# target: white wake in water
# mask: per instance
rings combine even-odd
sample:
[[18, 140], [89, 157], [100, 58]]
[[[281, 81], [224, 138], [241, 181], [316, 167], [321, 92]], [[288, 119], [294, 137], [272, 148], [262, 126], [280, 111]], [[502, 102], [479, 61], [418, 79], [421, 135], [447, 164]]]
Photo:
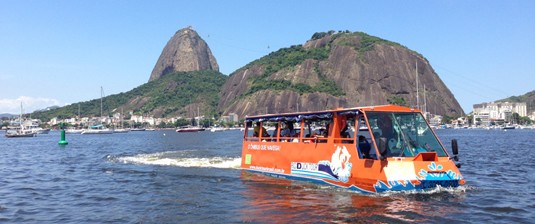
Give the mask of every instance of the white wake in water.
[[414, 191], [416, 190], [408, 191], [388, 191], [379, 193], [374, 195], [374, 196], [383, 197], [387, 197], [399, 195], [432, 195], [442, 193], [448, 193], [457, 195], [461, 194], [465, 194], [468, 191], [476, 189], [476, 188], [472, 186], [462, 185], [463, 186], [453, 187], [448, 187], [436, 186], [435, 188], [426, 190], [424, 191]]
[[241, 162], [241, 157], [235, 158], [218, 157], [202, 158], [173, 158], [173, 156], [168, 156], [173, 153], [154, 153], [150, 154], [142, 154], [131, 156], [124, 156], [115, 158], [114, 160], [119, 162], [136, 164], [155, 165], [167, 166], [190, 167], [213, 168], [224, 168], [235, 169], [240, 168]]

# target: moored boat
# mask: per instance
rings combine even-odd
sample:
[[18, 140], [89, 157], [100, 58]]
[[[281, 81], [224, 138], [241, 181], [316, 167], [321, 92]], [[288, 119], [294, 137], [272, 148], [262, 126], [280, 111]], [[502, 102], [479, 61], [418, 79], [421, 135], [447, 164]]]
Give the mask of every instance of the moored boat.
[[112, 130], [108, 128], [104, 128], [104, 126], [100, 124], [99, 125], [95, 125], [90, 127], [89, 129], [85, 129], [85, 130], [80, 133], [82, 134], [112, 134], [114, 133], [113, 130]]
[[44, 128], [40, 127], [38, 123], [37, 123], [32, 120], [27, 120], [23, 122], [24, 128], [24, 129], [29, 130], [34, 133], [37, 134], [49, 134], [50, 129], [48, 128]]
[[[96, 125], [91, 126], [87, 129], [86, 129], [80, 133], [82, 134], [112, 134], [114, 133], [112, 129], [106, 128], [104, 126], [101, 122], [102, 121], [98, 121], [101, 123]], [[103, 100], [104, 94], [103, 87], [101, 87], [100, 109], [100, 118], [103, 118]]]
[[509, 124], [505, 125], [501, 128], [504, 129], [515, 129], [516, 127], [516, 126]]
[[212, 132], [221, 132], [226, 130], [226, 128], [220, 127], [213, 127], [209, 130]]
[[85, 129], [85, 130], [80, 133], [83, 134], [112, 134], [114, 133], [113, 130], [107, 129]]
[[8, 128], [5, 133], [5, 136], [9, 138], [18, 137], [35, 137], [36, 135], [36, 133], [31, 130], [25, 128], [24, 123], [23, 125], [22, 110], [23, 112], [22, 101], [21, 103], [21, 112], [19, 118], [19, 123], [17, 126], [13, 126], [9, 127]]
[[65, 129], [65, 133], [68, 134], [80, 134], [86, 129], [80, 129], [68, 128], [70, 129]]
[[50, 130], [49, 128], [45, 128], [37, 127], [38, 128], [29, 129], [33, 132], [37, 134], [49, 134]]
[[127, 133], [131, 130], [130, 129], [118, 128], [117, 129], [113, 129], [113, 133]]
[[[458, 151], [456, 141], [452, 141], [453, 157], [449, 155], [419, 110], [391, 105], [362, 107], [311, 112], [261, 115], [245, 117], [246, 128], [243, 139], [241, 168], [247, 171], [266, 174], [272, 176], [307, 181], [335, 186], [364, 193], [412, 190], [423, 191], [439, 187], [457, 187], [466, 183], [459, 170], [460, 164], [456, 164]], [[274, 126], [282, 127], [273, 136], [264, 135], [262, 126]], [[311, 127], [326, 127], [320, 132], [314, 131]], [[259, 128], [253, 127], [255, 123]]]
[[36, 135], [36, 133], [28, 129], [24, 129], [21, 125], [20, 127], [8, 127], [8, 129], [6, 131], [5, 136], [9, 138], [18, 137], [35, 137]]
[[206, 129], [198, 126], [183, 126], [176, 129], [176, 132], [196, 132], [203, 131]]

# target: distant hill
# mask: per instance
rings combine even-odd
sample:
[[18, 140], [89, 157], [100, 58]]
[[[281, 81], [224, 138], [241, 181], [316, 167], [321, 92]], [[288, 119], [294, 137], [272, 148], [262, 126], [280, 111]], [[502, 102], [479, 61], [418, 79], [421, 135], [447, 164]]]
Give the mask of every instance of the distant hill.
[[3, 113], [5, 114], [0, 114], [0, 118], [5, 118], [3, 117], [7, 118], [10, 118], [15, 116], [19, 116], [17, 115], [9, 114], [7, 113]]
[[[103, 98], [103, 112], [108, 115], [114, 112], [120, 112], [121, 108], [125, 114], [132, 110], [135, 114], [148, 116], [161, 117], [182, 116], [189, 117], [198, 116], [199, 111], [203, 115], [212, 116], [217, 114], [216, 109], [219, 98], [218, 94], [227, 77], [219, 72], [215, 71], [196, 71], [192, 72], [177, 72], [168, 74], [161, 78], [142, 85], [127, 92], [107, 96]], [[38, 118], [42, 120], [48, 120], [56, 116], [61, 119], [75, 117], [77, 116], [79, 107], [81, 117], [100, 116], [100, 99], [93, 100], [77, 103], [55, 109], [44, 111], [39, 111], [32, 113], [32, 118]]]
[[304, 44], [281, 49], [252, 62], [232, 73], [222, 89], [218, 110], [225, 114], [232, 112], [236, 113], [241, 117], [245, 115], [299, 111], [310, 111], [337, 108], [387, 104], [391, 103], [413, 107], [417, 106], [416, 72], [419, 78], [419, 88], [420, 106], [424, 106], [424, 93], [426, 97], [428, 111], [435, 114], [454, 116], [461, 116], [464, 112], [451, 92], [437, 75], [429, 63], [422, 55], [399, 44], [360, 32], [337, 32], [332, 31], [316, 33]]
[[525, 102], [527, 105], [527, 110], [528, 114], [531, 114], [534, 110], [535, 112], [535, 90], [519, 96], [513, 96], [503, 99], [495, 101], [498, 102]]

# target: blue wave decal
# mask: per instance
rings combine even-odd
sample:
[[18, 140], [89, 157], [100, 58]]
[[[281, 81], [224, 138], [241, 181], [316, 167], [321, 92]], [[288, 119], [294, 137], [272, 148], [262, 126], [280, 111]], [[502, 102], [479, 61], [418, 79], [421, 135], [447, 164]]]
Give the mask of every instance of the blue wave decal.
[[[417, 179], [420, 180], [459, 180], [461, 179], [461, 175], [451, 170], [440, 172], [429, 172], [423, 169], [421, 169], [418, 173]], [[434, 162], [432, 162], [432, 163], [428, 165], [429, 170], [432, 171], [442, 171], [443, 167], [442, 165], [438, 164], [438, 165]]]
[[303, 176], [307, 176], [316, 178], [327, 179], [335, 181], [339, 181], [338, 180], [337, 178], [322, 171], [317, 171], [299, 170], [293, 170], [292, 168], [291, 173], [294, 174]]
[[[367, 194], [371, 194], [376, 193], [376, 192], [365, 190], [354, 185], [349, 186], [351, 187], [346, 187], [334, 184], [330, 182], [328, 182], [322, 179], [318, 179], [310, 177], [306, 177], [295, 175], [282, 174], [278, 173], [274, 173], [263, 171], [248, 169], [246, 170], [253, 173], [258, 173], [278, 178], [293, 180], [303, 181], [318, 184], [330, 186], [348, 190], [360, 193]], [[293, 174], [294, 170], [292, 170]]]
[[432, 161], [428, 166], [429, 171], [422, 169], [418, 172], [417, 178], [421, 183], [416, 187], [420, 189], [425, 189], [434, 188], [438, 185], [445, 187], [455, 187], [459, 186], [459, 180], [461, 179], [461, 175], [451, 170], [443, 171], [443, 166]]
[[375, 185], [374, 183], [374, 188], [376, 192], [393, 191], [406, 191], [413, 190], [417, 189], [416, 186], [409, 181], [388, 181], [388, 183], [379, 180]]

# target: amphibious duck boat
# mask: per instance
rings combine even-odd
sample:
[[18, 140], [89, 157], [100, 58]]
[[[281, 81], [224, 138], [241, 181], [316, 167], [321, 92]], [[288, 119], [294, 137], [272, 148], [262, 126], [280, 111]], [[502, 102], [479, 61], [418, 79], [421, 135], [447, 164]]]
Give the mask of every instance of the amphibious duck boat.
[[[393, 105], [350, 108], [311, 112], [260, 115], [246, 117], [242, 151], [241, 169], [283, 178], [302, 180], [331, 185], [364, 193], [372, 193], [388, 191], [424, 191], [438, 187], [457, 187], [466, 183], [459, 170], [460, 164], [456, 164], [457, 158], [457, 141], [452, 139], [452, 149], [454, 156], [450, 156], [419, 110]], [[276, 127], [272, 133], [263, 133], [272, 126]]]

